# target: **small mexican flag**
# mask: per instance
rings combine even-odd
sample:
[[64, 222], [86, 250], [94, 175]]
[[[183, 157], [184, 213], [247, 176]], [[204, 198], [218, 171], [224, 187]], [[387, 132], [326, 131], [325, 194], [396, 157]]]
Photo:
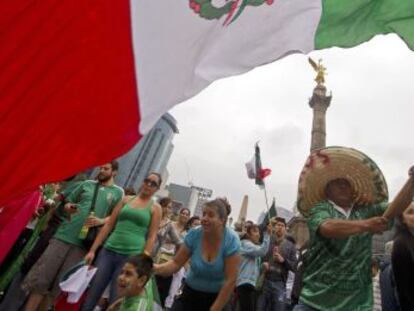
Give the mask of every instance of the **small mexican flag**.
[[167, 110], [198, 93], [214, 81], [227, 76], [239, 74], [293, 53], [304, 53], [333, 46], [348, 47], [358, 45], [378, 34], [397, 33], [414, 50], [414, 0], [41, 0], [0, 1], [0, 130], [0, 180], [7, 180], [0, 188], [0, 204], [18, 195], [34, 189], [40, 184], [61, 180], [80, 171], [116, 158], [131, 149]]
[[260, 187], [263, 188], [264, 186], [264, 178], [265, 178], [271, 174], [271, 170], [267, 168], [262, 168], [261, 158], [260, 153], [260, 149], [258, 145], [258, 143], [256, 143], [255, 148], [255, 153], [253, 157], [250, 161], [245, 164], [247, 172], [247, 174], [250, 179], [255, 179], [255, 183]]

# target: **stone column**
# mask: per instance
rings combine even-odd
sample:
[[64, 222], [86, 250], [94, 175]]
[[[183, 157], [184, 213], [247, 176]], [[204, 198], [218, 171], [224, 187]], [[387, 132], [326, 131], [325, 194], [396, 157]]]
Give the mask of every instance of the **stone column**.
[[241, 207], [238, 218], [238, 222], [241, 223], [246, 221], [248, 204], [248, 195], [244, 195]]
[[326, 112], [330, 104], [332, 96], [326, 96], [326, 87], [323, 85], [317, 85], [314, 90], [312, 96], [309, 101], [309, 105], [313, 110], [313, 120], [311, 140], [311, 145], [310, 150], [312, 151], [316, 149], [322, 148], [326, 146]]

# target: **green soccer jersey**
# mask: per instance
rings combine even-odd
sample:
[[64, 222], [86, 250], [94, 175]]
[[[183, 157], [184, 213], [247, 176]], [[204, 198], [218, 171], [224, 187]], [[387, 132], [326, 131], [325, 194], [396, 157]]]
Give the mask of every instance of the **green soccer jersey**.
[[[86, 219], [89, 215], [94, 192], [96, 185], [96, 181], [87, 180], [83, 182], [65, 198], [65, 202], [77, 203], [78, 212], [72, 215], [70, 221], [65, 218], [56, 233], [54, 237], [59, 240], [82, 247], [82, 240], [78, 238], [81, 229]], [[109, 215], [114, 207], [123, 198], [123, 189], [116, 185], [108, 186], [99, 186], [99, 187], [95, 205], [95, 216], [99, 218], [104, 218]]]
[[124, 297], [121, 305], [119, 309], [119, 311], [151, 311], [153, 310], [152, 305], [145, 296], [141, 295], [137, 296], [131, 297]]
[[322, 311], [371, 311], [373, 303], [371, 268], [371, 253], [372, 235], [368, 233], [355, 235], [342, 239], [335, 239], [325, 238], [318, 233], [319, 226], [328, 219], [338, 219], [359, 220], [382, 215], [387, 207], [386, 203], [368, 206], [353, 206], [348, 218], [328, 201], [324, 201], [315, 205], [310, 211], [308, 222], [310, 237], [310, 248], [306, 255], [304, 263], [305, 270], [303, 278], [303, 286], [300, 298], [305, 304]]

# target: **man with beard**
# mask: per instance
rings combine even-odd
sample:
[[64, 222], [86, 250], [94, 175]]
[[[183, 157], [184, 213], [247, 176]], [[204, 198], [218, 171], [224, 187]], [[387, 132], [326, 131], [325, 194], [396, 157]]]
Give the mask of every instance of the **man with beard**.
[[[80, 232], [84, 224], [88, 227], [102, 226], [107, 221], [112, 210], [115, 206], [123, 197], [123, 189], [114, 184], [114, 177], [118, 170], [118, 162], [113, 161], [101, 166], [96, 181], [88, 180], [83, 182], [65, 198], [64, 212], [68, 216], [61, 224], [59, 228], [43, 254], [32, 268], [23, 283], [22, 288], [30, 295], [26, 304], [25, 310], [37, 310], [45, 295], [50, 295], [52, 299], [56, 298], [59, 292], [58, 284], [60, 279], [61, 274], [77, 263], [82, 260], [86, 253], [82, 238], [80, 238]], [[93, 214], [89, 213], [92, 207], [95, 190], [96, 194]]]

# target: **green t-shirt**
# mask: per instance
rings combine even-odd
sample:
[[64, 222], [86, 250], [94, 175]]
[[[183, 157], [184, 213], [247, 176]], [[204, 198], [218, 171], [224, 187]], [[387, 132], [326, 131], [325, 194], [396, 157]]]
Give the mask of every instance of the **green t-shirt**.
[[119, 309], [119, 311], [153, 311], [152, 304], [144, 295], [138, 295], [140, 296], [128, 297], [124, 297], [121, 305]]
[[64, 211], [64, 206], [65, 200], [70, 194], [72, 192], [80, 186], [85, 180], [79, 180], [76, 176], [73, 180], [65, 182], [62, 182], [62, 188], [60, 192], [63, 198], [63, 200], [59, 200], [58, 205], [57, 203], [56, 214], [62, 219], [64, 219], [66, 215]]
[[[71, 215], [71, 221], [65, 218], [56, 233], [54, 237], [59, 240], [82, 247], [82, 240], [78, 238], [81, 229], [86, 219], [89, 215], [94, 192], [96, 185], [96, 181], [87, 180], [83, 182], [65, 198], [65, 201], [78, 204], [78, 213]], [[103, 218], [109, 215], [114, 207], [123, 198], [123, 190], [119, 186], [114, 185], [110, 186], [100, 186], [98, 192], [95, 205], [95, 216], [99, 218]]]
[[[366, 233], [351, 236], [344, 239], [331, 239], [321, 236], [318, 232], [319, 226], [328, 219], [347, 219], [345, 215], [338, 211], [330, 202], [324, 201], [315, 205], [310, 211], [308, 222], [310, 237], [310, 248], [305, 256], [304, 265], [305, 269], [303, 279], [303, 286], [300, 298], [305, 304], [322, 311], [371, 311], [373, 303], [371, 268], [371, 254], [372, 234]], [[347, 220], [356, 220], [369, 218], [382, 215], [387, 207], [387, 202], [376, 205], [366, 206], [354, 206]]]

